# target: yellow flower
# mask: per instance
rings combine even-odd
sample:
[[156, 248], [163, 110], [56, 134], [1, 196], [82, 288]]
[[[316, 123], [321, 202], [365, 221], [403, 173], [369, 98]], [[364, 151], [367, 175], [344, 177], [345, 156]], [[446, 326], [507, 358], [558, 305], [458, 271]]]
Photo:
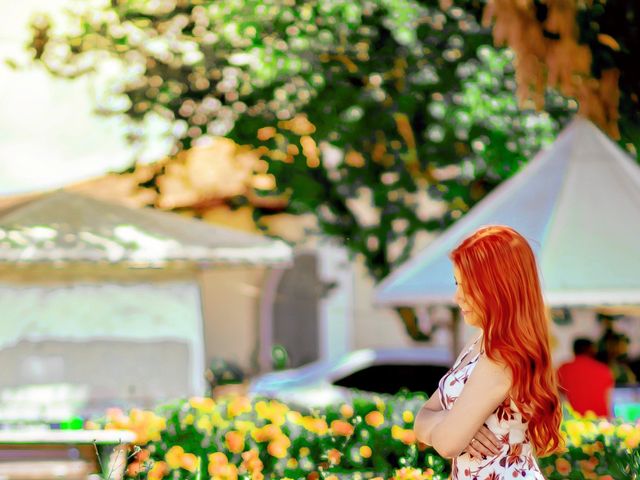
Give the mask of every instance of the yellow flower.
[[366, 445], [362, 445], [359, 450], [360, 454], [363, 458], [370, 458], [372, 454], [372, 451], [370, 447]]
[[306, 456], [310, 454], [310, 449], [307, 447], [301, 447], [299, 451], [299, 456], [302, 457]]
[[325, 420], [323, 419], [310, 416], [306, 416], [301, 419], [300, 424], [306, 429], [318, 435], [322, 435], [326, 434], [328, 430], [328, 426]]
[[296, 468], [298, 465], [298, 461], [294, 458], [290, 458], [287, 462], [287, 468]]
[[256, 428], [256, 424], [250, 421], [241, 420], [237, 420], [233, 423], [234, 425], [236, 430], [243, 433], [244, 434]]
[[189, 403], [191, 407], [204, 413], [208, 413], [213, 411], [215, 407], [216, 403], [212, 398], [208, 397], [193, 397], [189, 399]]
[[279, 426], [284, 424], [286, 415], [289, 409], [286, 405], [274, 400], [270, 400], [268, 403], [265, 401], [256, 402], [255, 409], [259, 417], [269, 420], [274, 424]]
[[391, 480], [431, 480], [433, 477], [433, 473], [434, 473], [432, 469], [427, 469], [422, 472], [418, 469], [410, 467], [404, 467], [399, 469], [396, 469], [395, 473]]
[[379, 412], [384, 412], [386, 407], [386, 406], [383, 399], [379, 397], [375, 396], [374, 399], [376, 406], [377, 410], [381, 411]]
[[292, 410], [291, 410], [286, 413], [286, 418], [293, 423], [299, 423], [299, 422], [302, 418], [302, 414], [299, 412]]
[[166, 462], [170, 469], [175, 469], [180, 468], [182, 464], [182, 457], [185, 453], [183, 448], [178, 445], [173, 446], [166, 452], [165, 457]]
[[413, 421], [414, 420], [414, 416], [412, 412], [407, 410], [405, 410], [402, 415], [403, 421], [407, 423], [409, 423]]
[[190, 425], [194, 423], [194, 420], [195, 418], [193, 414], [190, 413], [186, 415], [183, 421], [185, 425]]
[[614, 434], [615, 430], [615, 426], [609, 422], [605, 420], [599, 422], [597, 426], [599, 432], [606, 436], [610, 436]]
[[636, 428], [628, 434], [623, 443], [628, 449], [636, 449], [640, 443], [640, 428]]
[[213, 426], [210, 417], [206, 415], [202, 415], [196, 422], [196, 427], [197, 429], [206, 433], [210, 435], [211, 434], [213, 430]]
[[630, 433], [632, 433], [634, 429], [631, 425], [627, 424], [621, 424], [616, 427], [616, 432], [615, 432], [617, 436], [623, 439], [627, 437]]

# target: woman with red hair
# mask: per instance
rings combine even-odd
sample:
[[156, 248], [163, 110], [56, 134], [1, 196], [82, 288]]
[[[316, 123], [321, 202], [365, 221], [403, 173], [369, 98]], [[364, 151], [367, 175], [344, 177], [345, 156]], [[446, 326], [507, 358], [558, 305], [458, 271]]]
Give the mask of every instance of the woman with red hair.
[[549, 454], [562, 448], [560, 429], [562, 414], [556, 379], [550, 356], [547, 310], [544, 305], [534, 254], [526, 239], [510, 227], [493, 225], [480, 228], [451, 252], [456, 286], [455, 302], [459, 305], [466, 323], [479, 328], [480, 335], [467, 345], [447, 374], [440, 381], [438, 389], [423, 406], [415, 419], [414, 430], [417, 440], [432, 446], [444, 457], [452, 459], [452, 480], [472, 479], [491, 480], [520, 478], [544, 480], [535, 458]]

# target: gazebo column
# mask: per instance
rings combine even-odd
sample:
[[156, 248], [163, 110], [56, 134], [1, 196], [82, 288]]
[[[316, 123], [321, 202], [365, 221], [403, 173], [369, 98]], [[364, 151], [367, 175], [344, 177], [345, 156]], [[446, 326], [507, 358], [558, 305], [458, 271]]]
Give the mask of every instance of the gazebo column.
[[259, 333], [257, 339], [258, 343], [257, 347], [260, 372], [267, 372], [272, 370], [272, 363], [271, 352], [273, 341], [273, 319], [277, 290], [285, 270], [285, 268], [270, 268], [266, 273], [261, 296], [259, 302], [259, 311], [258, 315], [259, 321]]

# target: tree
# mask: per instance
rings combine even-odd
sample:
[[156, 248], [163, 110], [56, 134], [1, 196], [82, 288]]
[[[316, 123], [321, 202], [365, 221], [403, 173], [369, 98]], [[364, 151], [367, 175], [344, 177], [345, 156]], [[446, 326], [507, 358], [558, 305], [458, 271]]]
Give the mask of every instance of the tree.
[[[324, 234], [337, 238], [353, 253], [362, 255], [373, 279], [380, 280], [409, 255], [416, 234], [420, 230], [438, 230], [448, 226], [552, 139], [570, 109], [562, 97], [550, 95], [553, 116], [518, 111], [514, 95], [515, 85], [510, 52], [491, 48], [489, 32], [481, 28], [474, 13], [454, 6], [442, 11], [439, 6], [409, 0], [325, 1], [265, 0], [144, 2], [114, 1], [70, 13], [75, 31], [55, 34], [46, 18], [34, 20], [31, 47], [36, 58], [54, 74], [69, 77], [100, 71], [105, 58], [115, 59], [124, 66], [112, 82], [112, 96], [100, 106], [104, 114], [122, 114], [141, 125], [151, 116], [164, 118], [174, 139], [174, 154], [207, 142], [212, 136], [225, 135], [239, 144], [254, 145], [264, 161], [257, 163], [256, 173], [272, 179], [268, 187], [254, 189], [259, 198], [286, 198], [283, 206], [289, 213], [314, 213]], [[426, 338], [416, 328], [415, 316], [403, 311], [404, 322], [414, 338]], [[157, 189], [166, 170], [162, 165], [143, 185]], [[441, 210], [425, 208], [431, 198], [443, 203]], [[247, 201], [245, 197], [228, 199], [234, 206]], [[270, 209], [256, 208], [256, 216], [272, 213]], [[131, 138], [133, 142], [143, 139], [144, 129]]]
[[[577, 99], [582, 113], [624, 145], [636, 157], [640, 135], [640, 70], [637, 66], [636, 53], [640, 47], [640, 3], [622, 0], [562, 1], [527, 0], [518, 2], [509, 0], [489, 0], [484, 12], [486, 26], [494, 20], [493, 34], [496, 44], [510, 46], [516, 54], [519, 97], [523, 104], [530, 102], [540, 109], [544, 107], [544, 91], [549, 86], [557, 89], [563, 94]], [[476, 11], [482, 8], [476, 4]]]

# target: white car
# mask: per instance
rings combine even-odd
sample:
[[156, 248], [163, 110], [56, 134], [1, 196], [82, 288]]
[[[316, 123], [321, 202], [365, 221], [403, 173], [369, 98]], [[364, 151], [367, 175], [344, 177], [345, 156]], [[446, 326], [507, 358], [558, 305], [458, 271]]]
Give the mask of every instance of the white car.
[[431, 395], [437, 387], [439, 379], [448, 371], [454, 360], [449, 350], [445, 348], [423, 347], [425, 348], [387, 348], [365, 349], [350, 352], [335, 360], [320, 360], [297, 368], [267, 373], [254, 378], [249, 383], [249, 393], [250, 397], [261, 396], [278, 399], [288, 403], [303, 407], [320, 407], [328, 404], [345, 402], [354, 396], [354, 389], [369, 392], [394, 394], [404, 387], [412, 391], [421, 391]]

